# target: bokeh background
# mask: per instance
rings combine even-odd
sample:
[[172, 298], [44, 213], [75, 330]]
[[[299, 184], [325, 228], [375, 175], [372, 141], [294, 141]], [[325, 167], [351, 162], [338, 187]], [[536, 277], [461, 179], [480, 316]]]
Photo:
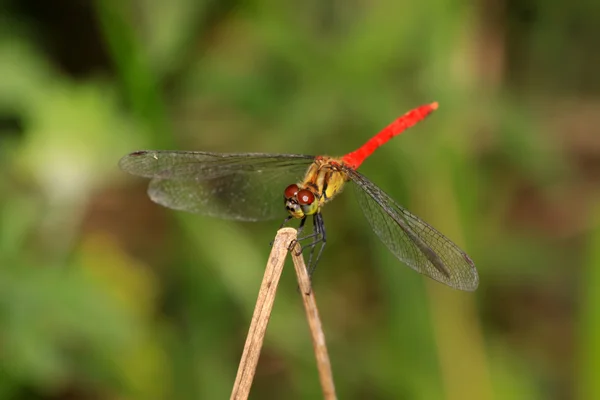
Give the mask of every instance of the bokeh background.
[[[382, 127], [412, 107], [437, 100], [441, 107], [428, 120], [386, 145], [362, 166], [362, 171], [397, 200], [461, 245], [476, 262], [482, 283], [475, 293], [460, 293], [419, 276], [390, 255], [369, 227], [349, 190], [324, 209], [329, 241], [314, 280], [340, 399], [600, 399], [600, 133], [600, 5], [597, 1], [521, 0], [320, 1], [78, 0], [1, 0], [0, 5], [0, 399], [220, 399], [229, 397], [269, 248], [280, 222], [236, 223], [167, 210], [147, 200], [146, 181], [126, 175], [116, 167], [121, 156], [138, 149], [189, 149], [226, 152], [249, 151], [339, 155], [354, 149]], [[251, 397], [257, 399], [313, 399], [321, 396], [311, 343], [291, 264], [287, 266], [277, 298]]]

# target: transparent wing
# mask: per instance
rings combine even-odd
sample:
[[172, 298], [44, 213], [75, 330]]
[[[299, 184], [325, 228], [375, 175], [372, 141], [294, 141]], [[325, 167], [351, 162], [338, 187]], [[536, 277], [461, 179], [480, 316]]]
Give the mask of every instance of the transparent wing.
[[169, 208], [228, 219], [251, 221], [270, 219], [285, 215], [283, 200], [283, 192], [286, 186], [299, 181], [315, 157], [306, 155], [289, 155], [254, 153], [241, 153], [235, 154], [186, 151], [138, 151], [123, 157], [118, 164], [126, 172], [151, 179], [148, 190], [148, 194], [152, 201]]
[[457, 289], [468, 291], [472, 291], [477, 288], [479, 280], [475, 265], [468, 255], [450, 240], [432, 227], [399, 205], [388, 195], [361, 174], [352, 169], [346, 168], [345, 170], [349, 177], [356, 185], [356, 192], [359, 203], [372, 228], [382, 241], [395, 256], [416, 271], [444, 284]]

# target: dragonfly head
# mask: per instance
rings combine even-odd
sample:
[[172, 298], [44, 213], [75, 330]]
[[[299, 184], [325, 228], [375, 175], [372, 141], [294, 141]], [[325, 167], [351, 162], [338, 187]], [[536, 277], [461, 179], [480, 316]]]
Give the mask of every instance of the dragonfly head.
[[307, 189], [300, 189], [297, 184], [292, 184], [287, 187], [284, 192], [284, 203], [289, 214], [295, 218], [301, 219], [307, 216], [317, 213], [319, 204], [314, 193]]

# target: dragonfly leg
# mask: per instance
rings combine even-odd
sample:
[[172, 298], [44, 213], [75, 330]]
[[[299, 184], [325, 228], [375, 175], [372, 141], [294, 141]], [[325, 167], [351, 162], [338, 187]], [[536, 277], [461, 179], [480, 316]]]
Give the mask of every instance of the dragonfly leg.
[[[318, 230], [317, 226], [313, 224], [313, 233], [297, 239], [297, 242], [301, 242], [306, 240], [312, 238], [318, 237], [320, 235], [320, 231]], [[320, 241], [317, 239], [305, 246], [301, 246], [301, 250], [295, 255], [300, 255], [305, 249], [310, 248], [314, 248], [314, 246]], [[306, 218], [304, 218], [298, 230], [298, 233], [301, 233], [304, 225], [305, 219]]]
[[[323, 251], [326, 244], [326, 234], [324, 222], [321, 213], [317, 213], [314, 218], [315, 231], [319, 232], [320, 238], [317, 235], [317, 240], [314, 241], [313, 249], [312, 249], [309, 260], [309, 268], [308, 273], [311, 278], [315, 270]], [[322, 244], [321, 245], [314, 263], [312, 263], [312, 260], [314, 252], [318, 243]]]
[[[325, 229], [323, 219], [321, 213], [318, 213], [313, 216], [313, 233], [297, 239], [291, 243], [290, 248], [291, 250], [297, 242], [301, 242], [312, 238], [313, 240], [308, 245], [302, 245], [296, 255], [300, 255], [306, 249], [310, 248], [310, 250], [307, 268], [309, 275], [312, 275], [320, 258], [324, 248], [326, 241]], [[306, 217], [302, 219], [298, 229], [299, 234], [302, 232], [306, 221]], [[316, 249], [319, 244], [322, 244], [315, 259], [314, 256]]]
[[[312, 242], [302, 247], [299, 253], [303, 253], [304, 249], [311, 248], [308, 261], [306, 268], [310, 279], [312, 279], [312, 275], [315, 270], [324, 248], [326, 241], [325, 227], [321, 213], [318, 213], [313, 216], [313, 233], [298, 239], [300, 241], [313, 238]], [[318, 244], [322, 244], [315, 259], [314, 256]], [[304, 294], [309, 295], [310, 291]], [[299, 286], [298, 289], [300, 291]]]
[[288, 222], [294, 217], [290, 215], [286, 217], [280, 226], [279, 229], [282, 229], [287, 223]]
[[[307, 267], [309, 274], [312, 274], [321, 255], [324, 246], [326, 241], [325, 230], [323, 219], [321, 213], [313, 215], [313, 233], [298, 239], [299, 242], [304, 241], [308, 239], [313, 239], [310, 243], [303, 246], [299, 252], [298, 255], [305, 250], [309, 248], [311, 249], [309, 255]], [[318, 253], [314, 263], [313, 264], [313, 260], [317, 245], [321, 244], [321, 247]]]
[[[305, 225], [306, 219], [306, 215], [301, 221], [298, 227], [297, 231], [297, 235], [298, 237], [303, 230]], [[303, 239], [298, 239], [301, 240]]]
[[[288, 216], [284, 219], [279, 228], [280, 229], [282, 229], [287, 223], [288, 222], [294, 217], [290, 215], [291, 216]], [[270, 248], [271, 246], [272, 248], [274, 241], [271, 241], [269, 244]]]
[[317, 219], [319, 214], [315, 214], [313, 218], [313, 230], [315, 232], [311, 235], [314, 239], [307, 247], [311, 248], [308, 261], [307, 270], [310, 271], [313, 269], [312, 264], [313, 257], [318, 243], [321, 241], [321, 226], [317, 223]]
[[[298, 243], [302, 240], [304, 240], [304, 238], [297, 238], [291, 242], [289, 246], [288, 251], [290, 251], [295, 247], [296, 243]], [[305, 216], [301, 221], [297, 230], [297, 234], [301, 233], [305, 225], [306, 220]], [[299, 246], [301, 247], [297, 254], [295, 255], [299, 255], [301, 254], [303, 250], [303, 246]]]

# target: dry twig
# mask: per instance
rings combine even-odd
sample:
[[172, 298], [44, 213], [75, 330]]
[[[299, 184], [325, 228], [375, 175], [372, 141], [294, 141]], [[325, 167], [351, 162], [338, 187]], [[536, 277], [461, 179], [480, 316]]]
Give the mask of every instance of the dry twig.
[[317, 307], [314, 293], [311, 287], [311, 282], [301, 253], [299, 253], [300, 245], [296, 242], [292, 252], [292, 256], [298, 280], [299, 286], [306, 312], [314, 348], [318, 371], [324, 397], [324, 399], [331, 400], [336, 399], [335, 389], [330, 362], [327, 350], [324, 332], [322, 326]]
[[240, 400], [248, 398], [264, 338], [284, 264], [288, 251], [292, 246], [292, 254], [300, 288], [304, 303], [312, 337], [324, 398], [328, 400], [336, 399], [335, 391], [325, 339], [316, 304], [302, 255], [298, 253], [299, 245], [296, 241], [296, 230], [292, 228], [284, 228], [279, 230], [275, 239], [260, 289], [236, 378], [230, 399]]

